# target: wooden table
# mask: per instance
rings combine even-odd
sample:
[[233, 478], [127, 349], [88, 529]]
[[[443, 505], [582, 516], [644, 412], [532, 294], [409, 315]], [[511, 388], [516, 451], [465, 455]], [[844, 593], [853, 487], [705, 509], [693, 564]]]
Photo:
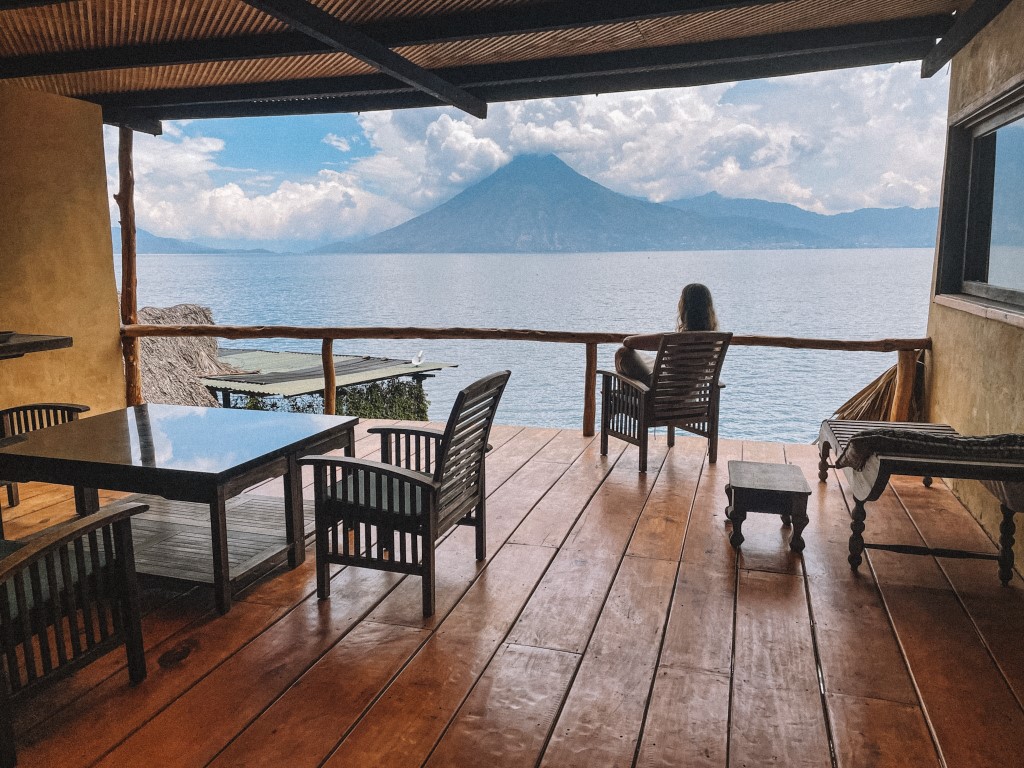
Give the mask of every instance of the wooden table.
[[71, 347], [73, 343], [72, 337], [62, 336], [52, 336], [32, 334], [21, 334], [15, 333], [8, 339], [0, 343], [0, 359], [6, 359], [20, 357], [24, 354]]
[[261, 573], [259, 562], [246, 561], [244, 568], [232, 574], [228, 557], [227, 500], [259, 482], [278, 476], [284, 476], [284, 519], [287, 561], [293, 568], [305, 559], [304, 519], [301, 474], [296, 460], [304, 455], [343, 449], [351, 455], [358, 418], [286, 413], [159, 405], [141, 405], [83, 419], [9, 439], [0, 444], [0, 476], [19, 482], [36, 481], [75, 486], [78, 511], [85, 515], [99, 508], [97, 488], [156, 495], [169, 500], [200, 503], [209, 507], [212, 572], [205, 577], [189, 572], [185, 580], [213, 583], [218, 609], [223, 613], [230, 609], [232, 594]]
[[730, 502], [726, 509], [726, 516], [733, 526], [730, 542], [734, 548], [739, 548], [744, 540], [741, 527], [749, 512], [776, 514], [780, 515], [785, 526], [792, 524], [793, 530], [790, 547], [794, 552], [801, 552], [806, 546], [801, 534], [808, 523], [807, 501], [811, 491], [799, 467], [789, 464], [775, 464], [732, 460], [728, 462], [729, 480], [725, 490]]

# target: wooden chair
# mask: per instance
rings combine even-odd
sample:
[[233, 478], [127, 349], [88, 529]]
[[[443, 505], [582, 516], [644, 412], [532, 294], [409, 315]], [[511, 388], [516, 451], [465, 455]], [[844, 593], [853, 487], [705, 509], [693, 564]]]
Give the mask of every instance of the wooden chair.
[[[65, 423], [77, 419], [80, 414], [89, 410], [88, 406], [62, 403], [39, 403], [18, 406], [0, 410], [0, 440], [40, 429]], [[20, 502], [17, 483], [0, 480], [0, 486], [6, 486], [9, 507], [17, 506]], [[3, 537], [2, 524], [0, 521], [0, 537]]]
[[732, 334], [717, 332], [681, 332], [665, 334], [662, 338], [655, 362], [650, 386], [611, 371], [598, 371], [603, 376], [600, 452], [607, 456], [609, 435], [639, 446], [639, 472], [647, 472], [648, 433], [651, 428], [664, 426], [668, 428], [667, 441], [669, 446], [674, 445], [674, 432], [677, 428], [708, 438], [709, 463], [716, 463], [718, 436], [720, 389], [719, 377]]
[[0, 689], [0, 767], [7, 768], [16, 764], [12, 705], [39, 684], [67, 675], [123, 643], [126, 647], [130, 681], [137, 684], [146, 677], [138, 586], [136, 577], [130, 517], [147, 509], [145, 505], [118, 503], [94, 514], [46, 530], [40, 536], [20, 541], [0, 540], [0, 651], [3, 680]]
[[329, 456], [304, 457], [300, 463], [314, 466], [317, 591], [320, 600], [330, 596], [329, 562], [421, 575], [424, 617], [434, 614], [435, 605], [435, 540], [457, 524], [475, 527], [477, 560], [486, 558], [484, 461], [490, 429], [510, 372], [505, 371], [482, 378], [459, 393], [444, 431], [398, 427], [371, 428], [369, 432], [381, 435], [381, 461]]

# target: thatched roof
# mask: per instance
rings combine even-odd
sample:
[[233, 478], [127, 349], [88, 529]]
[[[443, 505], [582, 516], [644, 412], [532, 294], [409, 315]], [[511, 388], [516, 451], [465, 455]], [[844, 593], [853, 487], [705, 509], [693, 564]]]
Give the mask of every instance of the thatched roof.
[[[168, 338], [142, 338], [140, 351], [142, 378], [142, 394], [145, 402], [167, 404], [210, 406], [220, 405], [199, 381], [202, 376], [236, 373], [237, 369], [220, 362], [217, 357], [218, 345], [215, 338], [174, 337]], [[215, 324], [211, 309], [193, 304], [181, 304], [167, 308], [146, 307], [139, 310], [140, 323], [159, 325]]]

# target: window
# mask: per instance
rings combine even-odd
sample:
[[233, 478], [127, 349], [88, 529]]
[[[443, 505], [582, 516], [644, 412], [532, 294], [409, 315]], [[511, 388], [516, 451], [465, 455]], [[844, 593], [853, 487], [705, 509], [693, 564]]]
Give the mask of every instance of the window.
[[953, 125], [949, 134], [936, 292], [941, 293], [963, 293], [1024, 307], [1024, 102], [994, 113], [990, 110], [978, 117]]

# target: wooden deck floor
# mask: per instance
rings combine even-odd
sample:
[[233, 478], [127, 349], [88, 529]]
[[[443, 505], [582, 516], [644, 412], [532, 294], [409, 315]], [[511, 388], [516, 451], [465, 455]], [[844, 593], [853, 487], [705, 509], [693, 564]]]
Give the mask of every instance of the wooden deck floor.
[[[208, 588], [147, 590], [145, 624], [149, 678], [131, 688], [119, 650], [22, 703], [16, 716], [21, 766], [544, 766], [1020, 766], [1024, 752], [1024, 591], [1019, 577], [1004, 590], [992, 562], [940, 560], [871, 551], [859, 577], [846, 566], [848, 507], [838, 477], [819, 485], [813, 446], [722, 441], [717, 467], [706, 465], [703, 441], [681, 438], [672, 450], [656, 442], [647, 476], [636, 473], [637, 449], [619, 444], [602, 460], [597, 442], [574, 431], [498, 426], [488, 462], [488, 560], [475, 563], [471, 530], [458, 528], [438, 547], [438, 615], [422, 621], [418, 580], [364, 569], [337, 569], [331, 601], [316, 601], [312, 556], [296, 571], [281, 571], [248, 589], [227, 616], [216, 616]], [[798, 464], [812, 484], [804, 557], [791, 554], [778, 518], [751, 515], [741, 555], [730, 549], [724, 524], [726, 462], [733, 458]], [[869, 511], [867, 538], [995, 550], [991, 542], [940, 481], [928, 490], [916, 479], [898, 479]], [[18, 536], [72, 514], [70, 496], [62, 488], [23, 485], [23, 506], [3, 513], [9, 535]], [[371, 456], [377, 446], [363, 425], [356, 453]], [[273, 482], [255, 492], [274, 494]]]

